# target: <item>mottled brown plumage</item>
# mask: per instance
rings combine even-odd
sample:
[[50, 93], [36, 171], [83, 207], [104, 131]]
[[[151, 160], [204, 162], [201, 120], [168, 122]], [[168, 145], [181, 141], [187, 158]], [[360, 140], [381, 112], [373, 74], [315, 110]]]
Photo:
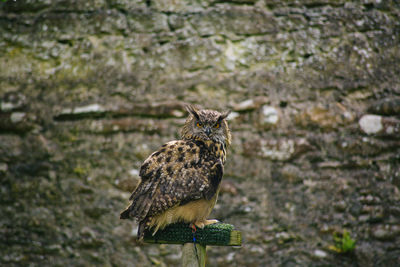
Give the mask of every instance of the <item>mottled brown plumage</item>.
[[181, 221], [191, 223], [200, 227], [217, 221], [207, 219], [216, 201], [218, 194], [226, 156], [226, 148], [230, 145], [231, 137], [226, 118], [230, 112], [221, 113], [211, 110], [199, 110], [192, 106], [186, 106], [190, 114], [181, 131], [181, 140], [172, 141], [165, 144], [158, 150], [150, 155], [144, 162], [140, 169], [141, 181], [130, 197], [131, 205], [121, 213], [121, 219], [135, 218], [139, 223], [138, 238], [142, 240], [145, 230], [152, 229], [153, 233], [169, 224]]

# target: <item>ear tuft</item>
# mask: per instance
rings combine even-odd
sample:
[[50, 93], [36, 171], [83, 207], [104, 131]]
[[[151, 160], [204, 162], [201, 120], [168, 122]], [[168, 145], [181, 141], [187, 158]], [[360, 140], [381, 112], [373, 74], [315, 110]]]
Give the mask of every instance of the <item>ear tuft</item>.
[[220, 121], [227, 118], [231, 112], [230, 110], [228, 111], [226, 111], [221, 114], [219, 118], [219, 122]]
[[191, 105], [187, 104], [189, 105], [185, 105], [186, 110], [195, 117], [195, 118], [199, 120], [198, 110], [195, 106]]

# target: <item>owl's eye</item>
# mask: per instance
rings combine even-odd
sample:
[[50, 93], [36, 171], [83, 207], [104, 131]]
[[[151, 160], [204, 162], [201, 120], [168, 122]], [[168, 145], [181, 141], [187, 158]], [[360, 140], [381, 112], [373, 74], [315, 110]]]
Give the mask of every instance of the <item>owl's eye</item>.
[[203, 126], [202, 123], [198, 122], [196, 124], [197, 127], [201, 128]]
[[219, 128], [220, 127], [220, 123], [216, 123], [216, 125], [215, 123], [213, 127], [215, 128]]

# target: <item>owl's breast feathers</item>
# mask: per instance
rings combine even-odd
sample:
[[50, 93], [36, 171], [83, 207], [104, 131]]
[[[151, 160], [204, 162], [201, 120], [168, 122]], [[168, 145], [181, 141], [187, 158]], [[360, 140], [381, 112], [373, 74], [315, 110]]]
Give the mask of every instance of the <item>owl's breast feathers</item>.
[[144, 234], [144, 230], [155, 227], [155, 231], [177, 221], [193, 222], [205, 220], [210, 213], [215, 203], [223, 173], [223, 166], [226, 154], [225, 145], [219, 143], [188, 140], [179, 140], [167, 143], [147, 158], [140, 169], [141, 182], [131, 196], [132, 203], [125, 211], [121, 213], [121, 219], [134, 218], [139, 221], [139, 226], [138, 237], [142, 238]]

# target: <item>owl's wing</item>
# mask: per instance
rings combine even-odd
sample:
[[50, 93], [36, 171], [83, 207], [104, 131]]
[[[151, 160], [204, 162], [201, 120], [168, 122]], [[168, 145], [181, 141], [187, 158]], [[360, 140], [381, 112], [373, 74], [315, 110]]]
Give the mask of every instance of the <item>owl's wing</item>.
[[130, 198], [133, 202], [129, 208], [121, 214], [121, 218], [135, 217], [139, 222], [144, 219], [161, 213], [176, 205], [182, 205], [194, 200], [203, 199], [211, 199], [215, 194], [222, 178], [223, 170], [222, 162], [218, 159], [213, 157], [202, 157], [205, 153], [201, 149], [207, 149], [197, 143], [190, 141], [179, 140], [170, 142], [154, 153], [145, 161], [140, 170], [141, 182]]

